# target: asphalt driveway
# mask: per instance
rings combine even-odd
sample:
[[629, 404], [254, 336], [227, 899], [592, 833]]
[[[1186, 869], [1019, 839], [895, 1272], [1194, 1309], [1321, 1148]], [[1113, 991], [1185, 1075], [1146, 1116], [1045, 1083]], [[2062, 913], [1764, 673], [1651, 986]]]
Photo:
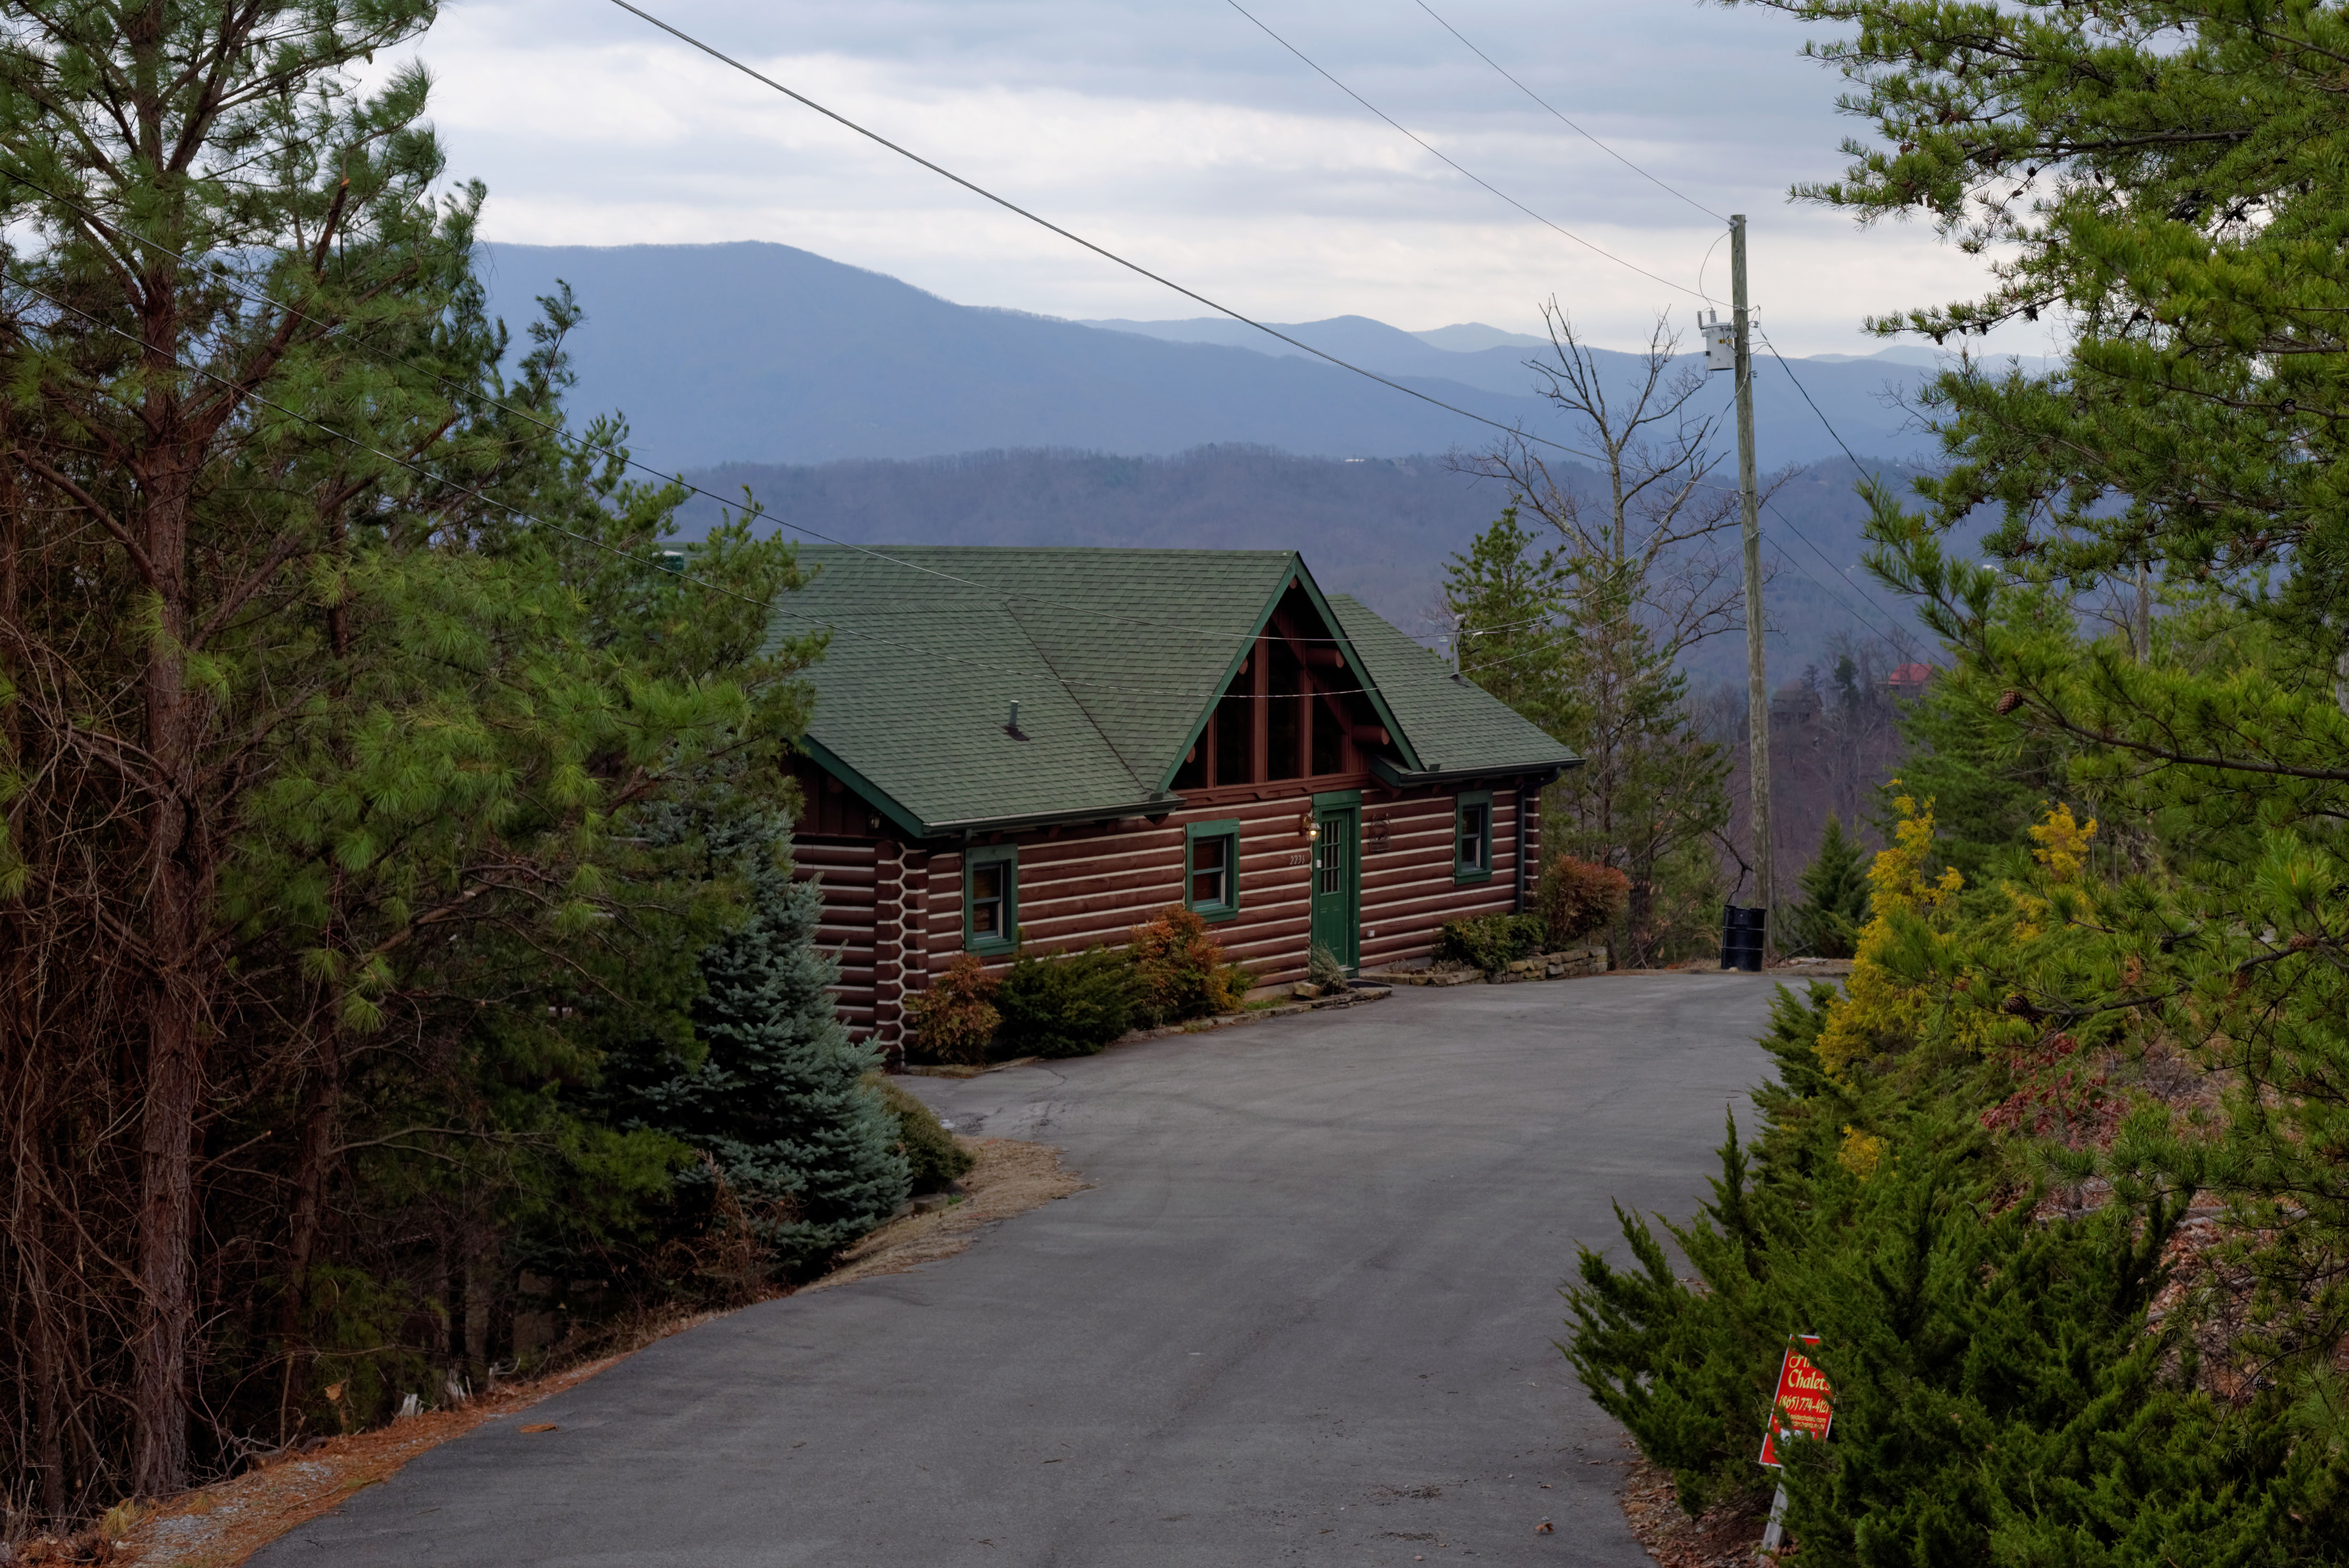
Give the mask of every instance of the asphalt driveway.
[[[255, 1568], [467, 1565], [1194, 1565], [1335, 1563], [1643, 1563], [1613, 1500], [1623, 1449], [1555, 1351], [1575, 1242], [1614, 1239], [1610, 1201], [1682, 1214], [1702, 1192], [1727, 1103], [1744, 1120], [1772, 984], [1750, 975], [1689, 974], [1402, 992], [1381, 1004], [1120, 1048], [1100, 1057], [914, 1085], [964, 1132], [1050, 1140], [1095, 1188], [1007, 1222], [943, 1264], [757, 1306], [659, 1343], [591, 1382], [445, 1446], [253, 1558]], [[522, 1436], [521, 1422], [557, 1421], [558, 1432]]]

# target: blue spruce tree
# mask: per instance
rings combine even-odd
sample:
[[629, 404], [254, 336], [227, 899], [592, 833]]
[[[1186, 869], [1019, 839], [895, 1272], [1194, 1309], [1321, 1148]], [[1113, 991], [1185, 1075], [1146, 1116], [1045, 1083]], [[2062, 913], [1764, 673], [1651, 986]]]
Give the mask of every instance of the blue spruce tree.
[[[707, 1055], [698, 1064], [643, 1083], [636, 1092], [641, 1120], [707, 1153], [749, 1209], [754, 1231], [781, 1274], [802, 1274], [889, 1217], [911, 1189], [897, 1118], [862, 1078], [879, 1064], [876, 1052], [851, 1042], [825, 987], [837, 982], [837, 965], [815, 945], [821, 898], [815, 884], [793, 881], [784, 854], [789, 821], [778, 813], [761, 813], [707, 826], [704, 841], [714, 869], [731, 866], [748, 882], [748, 920], [705, 948], [698, 962], [706, 991], [692, 1010], [693, 1031]], [[704, 1179], [688, 1170], [686, 1183]]]

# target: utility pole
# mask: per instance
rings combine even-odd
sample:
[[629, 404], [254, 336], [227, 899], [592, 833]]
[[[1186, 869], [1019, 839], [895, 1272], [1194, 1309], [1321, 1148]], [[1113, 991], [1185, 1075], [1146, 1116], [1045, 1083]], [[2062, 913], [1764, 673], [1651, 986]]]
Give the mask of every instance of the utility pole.
[[[1749, 760], [1752, 837], [1757, 883], [1754, 902], [1771, 920], [1775, 904], [1769, 752], [1769, 697], [1765, 671], [1758, 499], [1753, 400], [1745, 216], [1731, 216], [1734, 395], [1738, 434], [1749, 697]], [[1775, 933], [1764, 924], [1764, 963], [1775, 941]]]

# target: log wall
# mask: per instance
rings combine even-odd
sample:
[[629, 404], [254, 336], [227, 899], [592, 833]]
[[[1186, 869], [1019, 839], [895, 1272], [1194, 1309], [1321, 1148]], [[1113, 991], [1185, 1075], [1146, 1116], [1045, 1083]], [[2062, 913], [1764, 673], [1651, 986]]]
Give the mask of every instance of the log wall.
[[[1124, 943], [1132, 927], [1184, 897], [1185, 825], [1230, 819], [1239, 822], [1238, 913], [1214, 926], [1231, 958], [1249, 967], [1260, 986], [1302, 979], [1310, 934], [1310, 844], [1301, 830], [1314, 794], [1368, 785], [1368, 779], [1326, 778], [1195, 795], [1186, 810], [1162, 818], [984, 837], [984, 843], [1018, 843], [1017, 921], [1023, 942], [1035, 950]], [[903, 1002], [961, 953], [963, 857], [960, 848], [926, 848], [885, 839], [809, 833], [793, 841], [801, 876], [820, 880], [823, 902], [819, 941], [840, 960], [839, 1012], [854, 1035], [890, 1049], [903, 1041]], [[1444, 920], [1517, 907], [1519, 855], [1538, 865], [1538, 791], [1494, 788], [1491, 879], [1462, 885], [1454, 882], [1455, 790], [1389, 792], [1365, 788], [1361, 832], [1361, 964], [1365, 971], [1425, 960]], [[802, 780], [811, 799], [826, 797], [820, 778]], [[812, 814], [836, 826], [850, 814], [839, 809]]]

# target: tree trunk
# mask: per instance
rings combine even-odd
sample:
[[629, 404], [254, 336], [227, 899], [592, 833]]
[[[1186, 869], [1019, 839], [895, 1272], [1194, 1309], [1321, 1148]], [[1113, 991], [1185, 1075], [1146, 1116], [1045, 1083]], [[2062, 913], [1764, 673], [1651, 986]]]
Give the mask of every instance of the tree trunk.
[[138, 1264], [142, 1308], [134, 1349], [132, 1492], [160, 1498], [183, 1490], [188, 1477], [188, 1373], [195, 1315], [191, 1241], [196, 1119], [202, 1099], [209, 973], [207, 930], [214, 874], [211, 827], [196, 810], [208, 698], [188, 688], [185, 645], [190, 628], [187, 542], [191, 492], [202, 453], [186, 433], [176, 387], [176, 314], [171, 278], [157, 270], [147, 276], [145, 356], [150, 388], [143, 409], [149, 428], [160, 437], [149, 449], [140, 541], [150, 573], [156, 622], [144, 670], [145, 728], [150, 762], [144, 826], [149, 975], [149, 1025], [140, 1146]]
[[[191, 1234], [195, 1121], [202, 1094], [202, 994], [196, 972], [202, 963], [200, 874], [186, 808], [177, 791], [160, 792], [148, 816], [153, 834], [149, 887], [154, 965], [150, 1006], [147, 1075], [142, 1122], [138, 1255], [142, 1311], [134, 1349], [134, 1446], [130, 1486], [137, 1495], [164, 1498], [184, 1489], [188, 1472], [188, 1367], [194, 1320]], [[178, 689], [176, 665], [150, 686], [150, 711], [161, 720], [152, 733], [171, 738], [158, 749], [162, 760], [184, 756], [186, 693]]]
[[279, 1441], [291, 1440], [305, 1395], [311, 1351], [307, 1336], [308, 1284], [323, 1227], [324, 1202], [335, 1153], [336, 1119], [344, 1078], [338, 1021], [333, 1015], [335, 998], [330, 987], [322, 1000], [322, 1022], [316, 1032], [310, 1070], [305, 1078], [293, 1204], [288, 1222], [286, 1279], [280, 1320], [281, 1349], [285, 1360], [279, 1414]]

